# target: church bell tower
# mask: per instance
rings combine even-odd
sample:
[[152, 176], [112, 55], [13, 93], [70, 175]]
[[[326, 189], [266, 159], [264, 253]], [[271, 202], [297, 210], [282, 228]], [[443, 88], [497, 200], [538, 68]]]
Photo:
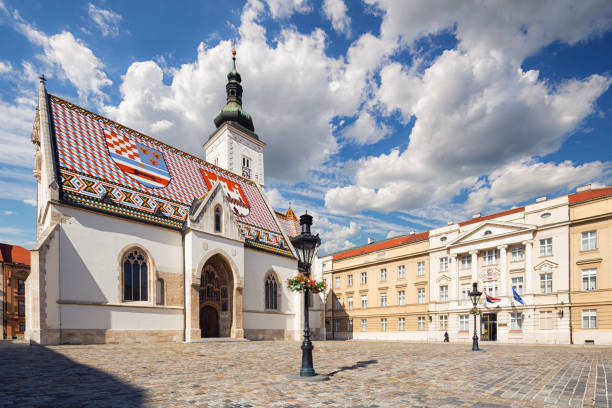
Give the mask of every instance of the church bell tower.
[[264, 173], [263, 150], [265, 143], [261, 141], [255, 132], [251, 115], [242, 108], [242, 92], [241, 77], [236, 68], [236, 51], [232, 49], [232, 70], [227, 74], [228, 81], [226, 88], [226, 104], [214, 118], [216, 130], [209, 138], [204, 145], [206, 160], [210, 163], [254, 181], [263, 186], [264, 182]]

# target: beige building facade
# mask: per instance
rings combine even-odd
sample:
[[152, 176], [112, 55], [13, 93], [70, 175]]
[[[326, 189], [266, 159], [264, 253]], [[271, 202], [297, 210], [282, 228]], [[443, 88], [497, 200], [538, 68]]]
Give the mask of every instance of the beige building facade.
[[571, 299], [572, 308], [571, 319], [572, 336], [575, 344], [593, 343], [598, 344], [612, 344], [612, 268], [610, 260], [612, 253], [612, 188], [581, 191], [570, 196], [570, 261]]
[[612, 344], [612, 278], [609, 258], [612, 254], [612, 188], [592, 190], [585, 185], [575, 194], [549, 199], [542, 197], [527, 205], [484, 216], [476, 214], [469, 220], [440, 227], [423, 233], [404, 236], [332, 254], [331, 265], [325, 275], [331, 289], [326, 314], [327, 338], [377, 339], [427, 341], [443, 341], [446, 332], [452, 342], [471, 342], [474, 331], [474, 315], [470, 312], [473, 307], [468, 295], [475, 281], [483, 294], [479, 302], [476, 323], [477, 336], [484, 342], [539, 344]]

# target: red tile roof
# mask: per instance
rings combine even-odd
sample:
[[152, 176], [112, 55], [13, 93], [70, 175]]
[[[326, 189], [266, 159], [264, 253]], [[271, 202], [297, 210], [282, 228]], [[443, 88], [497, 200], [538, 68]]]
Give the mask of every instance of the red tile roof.
[[591, 200], [598, 198], [601, 198], [607, 196], [612, 195], [612, 187], [606, 187], [602, 188], [590, 190], [568, 195], [569, 204], [573, 204]]
[[508, 215], [523, 211], [525, 207], [521, 207], [516, 208], [508, 210], [507, 210], [492, 214], [480, 217], [465, 221], [459, 223], [460, 226], [463, 226], [483, 221]]
[[333, 254], [333, 259], [334, 261], [350, 257], [364, 254], [381, 250], [406, 244], [426, 239], [429, 237], [429, 231], [421, 233], [403, 236], [379, 242], [377, 242], [343, 252]]
[[30, 251], [22, 247], [14, 245], [0, 243], [0, 262], [11, 263], [17, 263], [21, 264], [30, 265]]
[[278, 211], [274, 211], [280, 223], [282, 228], [286, 235], [292, 238], [298, 235], [300, 231], [300, 227], [299, 220], [291, 208], [289, 208], [286, 213], [282, 213]]

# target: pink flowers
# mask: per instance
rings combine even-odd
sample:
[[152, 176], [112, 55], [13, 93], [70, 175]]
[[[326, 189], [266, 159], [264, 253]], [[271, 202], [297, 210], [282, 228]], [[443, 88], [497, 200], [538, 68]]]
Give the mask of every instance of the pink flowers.
[[307, 288], [314, 293], [318, 293], [326, 289], [326, 284], [324, 281], [318, 282], [314, 280], [309, 277], [307, 277], [302, 274], [299, 274], [292, 278], [288, 278], [286, 282], [289, 289], [296, 292], [300, 292], [305, 290]]

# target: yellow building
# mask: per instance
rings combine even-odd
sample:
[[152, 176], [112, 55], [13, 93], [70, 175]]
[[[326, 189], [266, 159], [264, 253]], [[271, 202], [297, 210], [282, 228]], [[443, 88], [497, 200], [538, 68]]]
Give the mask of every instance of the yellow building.
[[424, 232], [391, 239], [333, 254], [332, 256], [333, 268], [323, 273], [331, 288], [326, 315], [327, 339], [373, 339], [427, 341], [427, 334], [429, 258], [428, 251], [429, 247], [428, 232]]
[[598, 344], [612, 344], [612, 268], [610, 260], [612, 253], [612, 187], [580, 191], [569, 196], [570, 226], [570, 277], [571, 325], [573, 344], [591, 343]]

